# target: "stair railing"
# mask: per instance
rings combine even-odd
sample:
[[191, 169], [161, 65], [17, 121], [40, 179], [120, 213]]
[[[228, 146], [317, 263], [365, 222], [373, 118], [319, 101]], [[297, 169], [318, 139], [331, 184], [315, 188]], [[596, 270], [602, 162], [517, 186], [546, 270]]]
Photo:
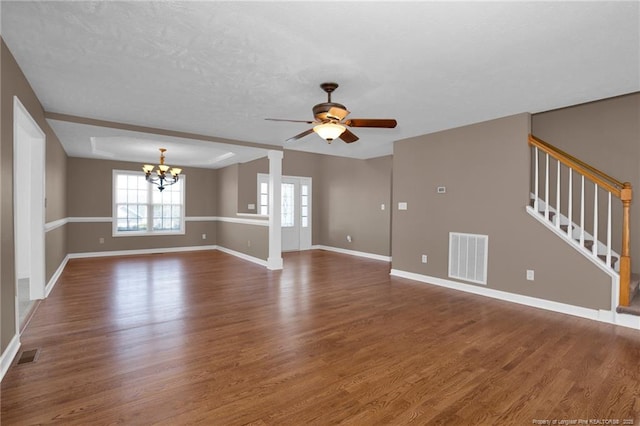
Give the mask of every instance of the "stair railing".
[[[630, 299], [631, 260], [630, 255], [630, 207], [632, 199], [632, 188], [630, 182], [621, 182], [612, 177], [552, 145], [529, 134], [529, 145], [534, 149], [534, 211], [539, 212], [539, 195], [540, 175], [539, 152], [544, 153], [544, 209], [543, 213], [546, 220], [551, 220], [554, 213], [550, 211], [550, 207], [555, 209], [557, 213], [555, 224], [556, 228], [560, 229], [561, 198], [560, 194], [561, 188], [560, 180], [561, 172], [561, 164], [568, 169], [567, 217], [568, 221], [566, 233], [568, 237], [572, 239], [573, 207], [574, 198], [573, 189], [573, 171], [580, 175], [580, 208], [579, 221], [580, 233], [578, 242], [584, 249], [589, 251], [593, 258], [611, 267], [612, 263], [612, 229], [611, 199], [612, 195], [622, 201], [622, 224], [621, 247], [619, 270], [619, 282], [620, 290], [619, 305], [629, 307]], [[598, 249], [598, 221], [598, 191], [600, 187], [608, 193], [607, 207], [606, 254], [603, 259], [599, 256]], [[588, 249], [585, 244], [585, 178], [591, 181], [594, 186], [593, 231], [593, 245]], [[555, 207], [551, 207], [550, 192], [550, 158], [556, 159]]]

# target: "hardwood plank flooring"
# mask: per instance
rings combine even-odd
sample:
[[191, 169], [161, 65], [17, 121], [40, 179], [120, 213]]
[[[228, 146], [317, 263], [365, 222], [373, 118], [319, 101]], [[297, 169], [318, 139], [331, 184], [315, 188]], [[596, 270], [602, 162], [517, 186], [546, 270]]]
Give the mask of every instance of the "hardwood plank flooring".
[[1, 385], [1, 425], [48, 424], [206, 425], [405, 424], [532, 424], [536, 420], [610, 420], [640, 422], [640, 332], [392, 277], [387, 263], [322, 251], [285, 254], [285, 271], [271, 271], [217, 251], [70, 260], [51, 296], [40, 304], [22, 337], [23, 349], [40, 349], [37, 362], [11, 366]]

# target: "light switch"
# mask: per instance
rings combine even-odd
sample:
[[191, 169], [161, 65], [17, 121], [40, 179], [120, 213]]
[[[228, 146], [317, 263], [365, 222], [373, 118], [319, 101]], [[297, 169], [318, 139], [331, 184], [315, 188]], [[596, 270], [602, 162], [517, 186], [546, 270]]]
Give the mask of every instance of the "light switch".
[[407, 210], [408, 208], [407, 202], [399, 202], [398, 205], [398, 210]]

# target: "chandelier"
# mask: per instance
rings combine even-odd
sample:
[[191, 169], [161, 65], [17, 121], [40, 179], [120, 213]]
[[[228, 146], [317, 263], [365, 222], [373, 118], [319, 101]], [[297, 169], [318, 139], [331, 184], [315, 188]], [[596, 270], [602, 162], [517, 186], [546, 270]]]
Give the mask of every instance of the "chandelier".
[[172, 168], [164, 163], [165, 158], [164, 153], [167, 150], [164, 148], [160, 148], [160, 164], [157, 166], [156, 175], [151, 176], [154, 169], [154, 165], [145, 164], [142, 168], [145, 173], [145, 177], [147, 181], [156, 185], [161, 192], [168, 186], [175, 184], [179, 180], [179, 176], [182, 171], [180, 168]]

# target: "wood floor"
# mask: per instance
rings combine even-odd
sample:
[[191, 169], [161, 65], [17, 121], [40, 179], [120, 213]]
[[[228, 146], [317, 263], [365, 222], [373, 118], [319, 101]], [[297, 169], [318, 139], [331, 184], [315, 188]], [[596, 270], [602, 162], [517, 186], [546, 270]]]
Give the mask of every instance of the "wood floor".
[[531, 425], [537, 420], [611, 420], [640, 422], [640, 332], [414, 282], [389, 276], [389, 264], [322, 251], [286, 254], [284, 271], [273, 272], [217, 251], [127, 257], [71, 260], [49, 298], [41, 303], [22, 337], [23, 349], [40, 349], [36, 362], [12, 366], [2, 382], [1, 425], [20, 425], [49, 423], [90, 425], [109, 424], [303, 425], [310, 424], [478, 424]]

